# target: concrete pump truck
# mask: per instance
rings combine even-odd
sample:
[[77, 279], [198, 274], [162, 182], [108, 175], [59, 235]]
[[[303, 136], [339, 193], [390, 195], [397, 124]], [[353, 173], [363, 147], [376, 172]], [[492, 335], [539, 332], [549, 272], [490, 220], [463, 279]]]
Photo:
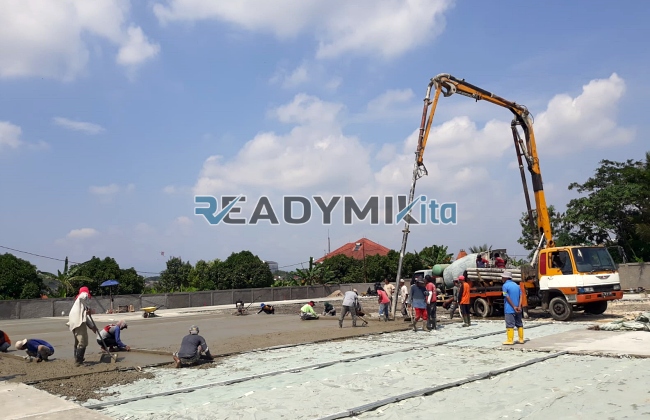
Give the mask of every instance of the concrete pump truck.
[[[457, 93], [478, 101], [483, 100], [510, 110], [514, 116], [511, 128], [523, 186], [528, 215], [528, 221], [538, 244], [531, 261], [532, 275], [522, 276], [520, 286], [524, 291], [524, 305], [531, 309], [538, 307], [549, 312], [555, 320], [565, 321], [571, 318], [574, 311], [582, 310], [594, 314], [601, 314], [606, 310], [608, 301], [622, 299], [622, 294], [617, 267], [607, 249], [602, 246], [556, 246], [548, 213], [533, 128], [533, 117], [525, 106], [512, 102], [448, 74], [440, 74], [430, 80], [425, 96], [409, 198], [408, 202], [413, 202], [417, 180], [427, 174], [423, 159], [437, 104], [441, 93], [445, 98]], [[404, 217], [405, 223], [397, 275], [397, 282], [401, 277], [402, 263], [409, 232], [409, 217]], [[524, 162], [531, 176], [536, 210], [532, 209], [524, 166]], [[473, 287], [472, 295], [485, 299], [485, 288]], [[493, 294], [494, 304], [499, 305], [499, 293]], [[496, 293], [500, 286], [493, 284]], [[431, 101], [432, 89], [435, 95]]]

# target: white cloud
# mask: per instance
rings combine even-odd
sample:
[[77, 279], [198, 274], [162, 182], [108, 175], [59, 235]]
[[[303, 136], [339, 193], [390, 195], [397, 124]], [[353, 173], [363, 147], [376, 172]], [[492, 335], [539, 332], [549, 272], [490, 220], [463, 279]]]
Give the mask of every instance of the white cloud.
[[399, 0], [386, 0], [379, 2], [368, 0], [360, 0], [353, 2], [341, 0], [277, 0], [272, 2], [261, 0], [243, 0], [235, 2], [218, 2], [207, 0], [168, 0], [154, 5], [154, 13], [162, 24], [177, 21], [218, 20], [231, 23], [245, 30], [272, 34], [281, 40], [293, 38], [303, 33], [310, 33], [318, 42], [317, 58], [333, 58], [348, 53], [354, 53], [392, 58], [421, 45], [429, 43], [444, 30], [445, 23], [443, 14], [454, 4], [452, 0], [405, 1]]
[[[353, 186], [366, 181], [371, 175], [369, 161], [369, 150], [355, 137], [342, 135], [336, 118], [342, 108], [341, 104], [326, 102], [311, 96], [300, 94], [295, 96], [291, 103], [279, 107], [270, 113], [282, 122], [298, 124], [288, 133], [283, 135], [272, 133], [260, 133], [245, 144], [234, 159], [227, 161], [220, 155], [211, 156], [205, 162], [199, 178], [194, 189], [195, 194], [217, 194], [231, 193], [241, 188], [266, 188], [274, 190], [295, 192], [299, 190], [323, 188], [341, 189], [342, 185]], [[250, 167], [250, 162], [254, 162], [254, 172]]]
[[23, 143], [21, 139], [22, 129], [18, 126], [11, 123], [7, 121], [0, 121], [0, 152], [4, 149], [16, 149], [20, 147]]
[[27, 77], [45, 77], [68, 81], [73, 80], [83, 72], [90, 57], [90, 46], [97, 47], [97, 40], [107, 42], [119, 50], [116, 60], [119, 65], [130, 66], [139, 64], [157, 54], [160, 47], [148, 41], [139, 27], [129, 23], [130, 0], [60, 0], [55, 2], [48, 0], [22, 0], [0, 2], [0, 78]]
[[80, 131], [92, 135], [101, 133], [106, 130], [102, 126], [93, 123], [73, 120], [61, 117], [54, 117], [53, 120], [54, 124], [75, 131]]
[[281, 82], [283, 88], [293, 88], [305, 83], [309, 81], [310, 77], [307, 63], [303, 62], [302, 64], [289, 73], [286, 69], [279, 69], [270, 80], [271, 83], [276, 83]]
[[398, 90], [394, 89], [393, 90], [389, 90], [369, 102], [367, 108], [369, 112], [383, 112], [390, 109], [395, 104], [399, 104], [408, 102], [415, 96], [411, 89]]
[[369, 101], [364, 112], [353, 116], [351, 120], [355, 122], [367, 122], [379, 120], [384, 121], [407, 118], [412, 120], [421, 110], [421, 105], [416, 105], [413, 100], [415, 96], [411, 89], [390, 89]]
[[119, 50], [117, 58], [118, 64], [125, 66], [134, 66], [154, 57], [160, 52], [160, 45], [150, 43], [140, 27], [131, 26], [128, 30], [128, 36], [126, 40]]
[[100, 233], [93, 228], [82, 228], [80, 229], [74, 229], [69, 232], [66, 236], [67, 239], [77, 240], [81, 240], [90, 238], [98, 235]]
[[7, 121], [0, 121], [0, 151], [12, 149], [15, 150], [25, 146], [30, 150], [38, 151], [43, 150], [47, 150], [50, 148], [49, 144], [43, 141], [39, 141], [36, 143], [29, 143], [22, 140], [22, 128]]
[[601, 148], [614, 146], [631, 142], [635, 136], [635, 129], [628, 127], [620, 127], [616, 120], [618, 108], [626, 89], [625, 81], [614, 72], [608, 79], [596, 79], [583, 86], [581, 94], [574, 98], [566, 94], [558, 94], [550, 101], [546, 110], [538, 115], [535, 120], [537, 143], [544, 148], [545, 153], [563, 155], [570, 151], [574, 151], [589, 147]]
[[89, 192], [94, 195], [101, 197], [103, 200], [108, 201], [112, 200], [116, 195], [123, 192], [128, 193], [135, 191], [135, 184], [131, 183], [125, 186], [121, 186], [115, 183], [111, 183], [111, 184], [103, 186], [93, 186], [89, 187]]

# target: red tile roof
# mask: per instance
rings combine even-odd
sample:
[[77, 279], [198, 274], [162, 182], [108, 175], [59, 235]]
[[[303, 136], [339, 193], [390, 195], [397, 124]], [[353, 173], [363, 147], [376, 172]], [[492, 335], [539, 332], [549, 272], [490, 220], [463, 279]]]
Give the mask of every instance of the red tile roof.
[[[317, 264], [328, 258], [338, 255], [346, 255], [346, 256], [361, 260], [366, 256], [377, 255], [386, 256], [390, 250], [387, 248], [366, 238], [362, 238], [356, 241], [348, 243], [344, 245], [315, 261]], [[358, 243], [362, 245], [359, 246], [355, 245]]]
[[464, 249], [461, 249], [456, 257], [456, 260], [458, 260], [468, 255]]

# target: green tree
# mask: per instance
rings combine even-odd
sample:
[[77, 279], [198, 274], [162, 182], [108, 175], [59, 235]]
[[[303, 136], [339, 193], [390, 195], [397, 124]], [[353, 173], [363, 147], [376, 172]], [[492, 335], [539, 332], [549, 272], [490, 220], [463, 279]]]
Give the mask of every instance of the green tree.
[[574, 190], [586, 196], [570, 200], [565, 216], [567, 222], [573, 224], [578, 237], [584, 241], [613, 246], [621, 246], [628, 255], [639, 261], [650, 261], [650, 242], [648, 242], [648, 226], [650, 222], [650, 153], [646, 153], [645, 161], [628, 160], [624, 162], [602, 160], [594, 175], [581, 184], [573, 183], [569, 185], [569, 190]]
[[73, 273], [75, 277], [69, 279], [74, 295], [82, 285], [89, 288], [92, 294], [99, 295], [108, 293], [108, 289], [100, 287], [100, 284], [107, 280], [117, 280], [119, 283], [116, 293], [120, 294], [141, 294], [144, 290], [144, 277], [137, 274], [135, 268], [121, 269], [119, 265], [114, 258], [106, 257], [103, 260], [97, 257], [93, 256], [90, 260], [70, 267], [69, 273]]
[[359, 282], [363, 280], [363, 261], [352, 258], [342, 254], [340, 254], [326, 259], [318, 265], [325, 267], [326, 270], [331, 273], [332, 282], [338, 283]]
[[192, 269], [192, 265], [188, 261], [184, 262], [178, 257], [170, 257], [166, 263], [166, 269], [161, 272], [159, 285], [161, 289], [167, 292], [177, 292], [189, 287], [190, 273]]
[[476, 253], [481, 253], [486, 252], [490, 250], [492, 246], [489, 246], [486, 242], [486, 244], [475, 246], [471, 246], [468, 248], [469, 254]]
[[9, 253], [0, 255], [0, 299], [26, 299], [39, 298], [43, 287], [42, 279], [38, 276], [36, 267], [28, 261], [18, 258]]
[[309, 265], [308, 268], [300, 269], [295, 269], [295, 275], [298, 279], [299, 283], [302, 285], [325, 284], [334, 280], [334, 274], [328, 267], [321, 264], [314, 264], [313, 257], [310, 257]]
[[207, 262], [203, 260], [199, 260], [191, 270], [189, 276], [189, 286], [198, 290], [216, 290], [219, 282], [219, 275], [220, 267], [222, 262], [218, 259]]
[[[579, 244], [581, 240], [572, 230], [572, 225], [565, 219], [565, 215], [555, 209], [553, 205], [549, 205], [547, 208], [554, 239], [557, 246], [567, 246]], [[529, 251], [528, 259], [532, 257], [538, 244], [536, 238], [536, 233], [530, 226], [527, 212], [523, 212], [519, 222], [522, 230], [521, 237], [516, 241]], [[536, 210], [533, 210], [533, 217], [537, 217]]]
[[73, 287], [73, 283], [84, 282], [89, 283], [94, 281], [91, 278], [77, 275], [80, 265], [74, 266], [70, 270], [67, 256], [65, 259], [63, 272], [57, 270], [57, 274], [46, 272], [38, 271], [38, 275], [45, 281], [50, 281], [54, 283], [54, 287], [50, 287], [53, 294], [57, 297], [64, 298], [70, 296], [74, 296], [76, 293]]
[[242, 251], [238, 253], [233, 253], [222, 263], [219, 277], [217, 285], [219, 289], [232, 289], [270, 287], [273, 283], [273, 275], [268, 265], [257, 256], [248, 251]]
[[423, 267], [431, 269], [434, 265], [451, 263], [453, 257], [453, 253], [448, 253], [448, 246], [433, 245], [430, 247], [425, 247], [417, 254], [422, 262]]

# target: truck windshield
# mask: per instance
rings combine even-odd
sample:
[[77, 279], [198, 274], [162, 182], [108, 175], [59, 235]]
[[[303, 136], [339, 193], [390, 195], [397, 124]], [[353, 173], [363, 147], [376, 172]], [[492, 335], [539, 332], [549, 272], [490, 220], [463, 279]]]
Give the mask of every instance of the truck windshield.
[[573, 248], [572, 251], [577, 271], [582, 273], [600, 271], [615, 271], [616, 269], [613, 261], [607, 249], [598, 247], [585, 247], [583, 248]]

